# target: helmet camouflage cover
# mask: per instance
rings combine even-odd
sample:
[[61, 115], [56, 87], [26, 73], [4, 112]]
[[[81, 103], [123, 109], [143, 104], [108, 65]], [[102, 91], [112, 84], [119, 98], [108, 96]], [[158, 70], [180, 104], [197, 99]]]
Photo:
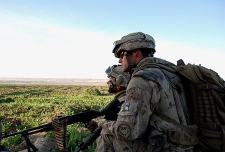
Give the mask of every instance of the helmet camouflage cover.
[[121, 66], [122, 65], [112, 65], [114, 66], [110, 66], [106, 69], [105, 73], [106, 71], [107, 76], [110, 80], [112, 84], [117, 85], [119, 85], [123, 87], [127, 87], [128, 81], [129, 83], [130, 75], [126, 72], [124, 72]]
[[142, 48], [153, 49], [154, 51], [153, 53], [155, 53], [155, 41], [154, 41], [153, 37], [147, 34], [145, 34], [141, 32], [134, 32], [136, 33], [131, 33], [127, 35], [122, 37], [121, 40], [118, 40], [114, 42], [114, 45], [113, 52], [115, 56], [115, 57], [119, 58], [120, 55], [122, 51], [133, 51], [131, 50]]

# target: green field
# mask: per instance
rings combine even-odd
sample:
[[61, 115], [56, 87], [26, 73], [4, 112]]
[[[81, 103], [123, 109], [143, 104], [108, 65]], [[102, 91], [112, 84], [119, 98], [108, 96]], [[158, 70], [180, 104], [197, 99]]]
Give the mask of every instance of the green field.
[[[52, 117], [59, 116], [65, 116], [72, 115], [85, 110], [89, 109], [94, 110], [98, 110], [102, 108], [106, 105], [112, 100], [113, 96], [107, 92], [107, 86], [87, 86], [65, 85], [30, 85], [0, 84], [0, 120], [1, 118], [3, 132], [5, 132], [8, 134], [19, 131], [24, 130], [28, 128], [35, 127], [52, 121]], [[86, 136], [90, 134], [88, 130], [84, 128], [84, 124], [80, 123], [69, 125], [67, 125], [67, 132], [68, 136], [67, 140], [67, 150], [73, 152], [71, 151], [76, 151], [78, 145]], [[17, 148], [20, 143], [23, 142], [23, 138], [19, 135], [14, 135], [16, 136], [9, 137], [2, 140], [1, 143], [8, 147], [13, 151]], [[45, 136], [50, 136], [54, 138], [54, 135], [52, 131], [47, 132]], [[93, 145], [84, 151], [92, 151], [95, 146], [95, 142]]]

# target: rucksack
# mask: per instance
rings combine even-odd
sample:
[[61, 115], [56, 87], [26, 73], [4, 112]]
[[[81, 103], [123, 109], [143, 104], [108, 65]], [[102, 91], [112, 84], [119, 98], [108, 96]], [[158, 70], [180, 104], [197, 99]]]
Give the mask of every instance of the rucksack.
[[191, 124], [196, 124], [198, 127], [198, 136], [199, 144], [200, 148], [206, 151], [225, 151], [225, 83], [223, 79], [219, 76], [217, 72], [216, 72], [211, 69], [206, 68], [200, 65], [188, 64], [184, 64], [183, 60], [178, 60], [178, 63], [176, 67], [173, 67], [178, 73], [184, 77], [186, 81], [184, 85], [186, 88], [186, 95], [188, 103], [187, 104], [192, 111], [190, 112]]
[[225, 81], [214, 71], [200, 65], [190, 64], [191, 63], [185, 64], [182, 59], [177, 61], [177, 65], [172, 65], [164, 64], [158, 58], [153, 58], [154, 63], [147, 63], [142, 67], [138, 67], [141, 69], [150, 67], [155, 68], [160, 68], [165, 75], [170, 79], [170, 75], [167, 73], [175, 73], [180, 76], [183, 80], [183, 85], [185, 89], [185, 93], [187, 98], [187, 106], [189, 110], [190, 121], [187, 126], [182, 125], [178, 123], [174, 120], [161, 113], [157, 111], [153, 111], [153, 113], [165, 120], [175, 125], [185, 131], [191, 136], [198, 141], [198, 145], [201, 150], [206, 151], [212, 151], [225, 152]]

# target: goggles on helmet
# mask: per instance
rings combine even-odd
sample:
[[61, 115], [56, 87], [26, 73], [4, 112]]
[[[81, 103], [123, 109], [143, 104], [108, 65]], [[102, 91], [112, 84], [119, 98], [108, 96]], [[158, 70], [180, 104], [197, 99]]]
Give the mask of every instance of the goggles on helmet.
[[105, 74], [106, 73], [108, 77], [110, 76], [114, 76], [112, 77], [116, 78], [118, 77], [118, 74], [113, 71], [113, 69], [118, 66], [116, 65], [112, 65], [114, 66], [110, 66], [105, 70]]

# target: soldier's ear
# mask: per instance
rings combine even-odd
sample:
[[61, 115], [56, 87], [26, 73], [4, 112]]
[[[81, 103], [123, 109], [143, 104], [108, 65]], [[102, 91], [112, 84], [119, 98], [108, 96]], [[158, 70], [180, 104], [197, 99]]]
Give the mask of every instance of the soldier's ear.
[[131, 51], [131, 55], [134, 56], [139, 56], [137, 55], [142, 53], [141, 52], [139, 49], [134, 49], [136, 50]]

